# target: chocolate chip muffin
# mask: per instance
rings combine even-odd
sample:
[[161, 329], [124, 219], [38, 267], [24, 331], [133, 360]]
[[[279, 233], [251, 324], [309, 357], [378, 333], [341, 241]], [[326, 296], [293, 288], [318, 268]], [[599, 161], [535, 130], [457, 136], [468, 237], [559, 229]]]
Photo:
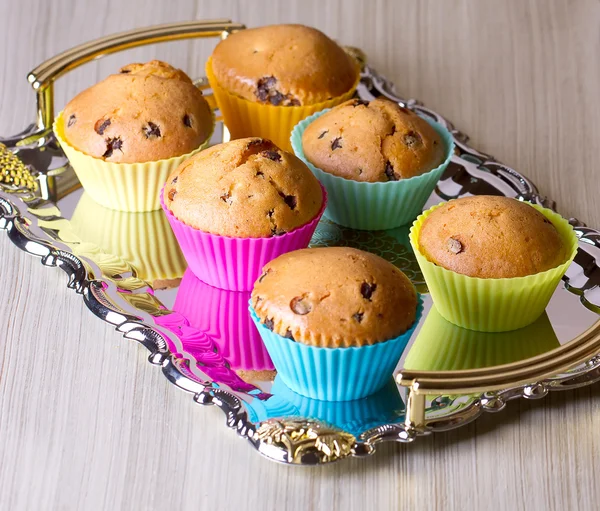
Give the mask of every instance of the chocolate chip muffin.
[[447, 152], [441, 137], [429, 123], [410, 110], [386, 99], [377, 99], [370, 102], [354, 99], [345, 102], [322, 115], [309, 124], [302, 136], [302, 145], [304, 154], [308, 161], [325, 172], [351, 180], [365, 182], [384, 182], [410, 178], [427, 172], [439, 166], [445, 159]]
[[180, 165], [168, 179], [164, 189], [164, 205], [178, 220], [191, 227], [208, 233], [237, 238], [261, 238], [282, 235], [312, 221], [322, 209], [324, 197], [320, 184], [303, 162], [293, 155], [282, 150], [268, 140], [257, 138], [247, 138], [216, 145], [197, 154]]
[[198, 148], [211, 135], [213, 128], [213, 119], [211, 110], [201, 91], [194, 86], [190, 78], [183, 72], [163, 62], [154, 60], [145, 64], [131, 64], [122, 68], [119, 74], [111, 75], [104, 80], [80, 93], [68, 103], [63, 112], [65, 140], [72, 146], [85, 154], [111, 162], [120, 163], [137, 163], [156, 161], [186, 154]]
[[219, 84], [227, 90], [249, 101], [278, 106], [298, 106], [319, 103], [341, 95], [352, 89], [356, 83], [359, 71], [357, 62], [332, 40], [316, 29], [300, 25], [273, 25], [236, 32], [218, 44], [211, 57], [212, 70]]
[[418, 239], [419, 249], [428, 260], [439, 266], [467, 276], [488, 279], [523, 277], [546, 271], [564, 263], [569, 256], [569, 248], [551, 221], [528, 204], [511, 198], [494, 196], [474, 196], [451, 201], [432, 211], [423, 223]]
[[398, 268], [376, 255], [351, 248], [331, 247], [299, 250], [282, 255], [265, 266], [253, 289], [251, 302], [261, 323], [277, 334], [307, 345], [332, 348], [371, 345], [395, 338], [407, 331], [415, 321], [417, 306], [417, 294], [411, 282]]

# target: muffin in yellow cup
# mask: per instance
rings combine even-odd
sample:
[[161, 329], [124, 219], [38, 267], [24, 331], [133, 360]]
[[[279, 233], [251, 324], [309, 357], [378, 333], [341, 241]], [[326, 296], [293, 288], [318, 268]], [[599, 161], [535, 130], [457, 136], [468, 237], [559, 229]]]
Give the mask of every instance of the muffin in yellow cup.
[[505, 197], [475, 196], [452, 201], [432, 207], [416, 219], [410, 231], [410, 241], [433, 300], [440, 314], [451, 323], [469, 329], [490, 332], [515, 330], [532, 323], [543, 313], [552, 295], [576, 254], [578, 242], [575, 232], [567, 221], [549, 209]]
[[118, 256], [132, 265], [135, 269], [139, 278], [146, 281], [155, 289], [170, 288], [177, 284], [183, 275], [187, 265], [166, 217], [160, 210], [143, 213], [130, 213], [109, 209], [97, 204], [86, 191], [80, 199], [71, 219], [72, 230], [81, 240], [95, 244], [107, 253]]
[[344, 102], [353, 96], [360, 77], [358, 62], [324, 34], [316, 29], [300, 25], [274, 25], [236, 32], [217, 45], [206, 65], [207, 76], [232, 138], [258, 136], [270, 139], [283, 149], [290, 151], [290, 134], [294, 126], [309, 115]]
[[189, 156], [208, 145], [214, 124], [212, 111], [205, 99], [186, 74], [160, 61], [154, 61], [144, 64], [131, 64], [74, 97], [54, 121], [54, 132], [84, 188], [96, 202], [108, 208], [132, 212], [152, 211], [160, 208], [159, 192], [170, 172]]

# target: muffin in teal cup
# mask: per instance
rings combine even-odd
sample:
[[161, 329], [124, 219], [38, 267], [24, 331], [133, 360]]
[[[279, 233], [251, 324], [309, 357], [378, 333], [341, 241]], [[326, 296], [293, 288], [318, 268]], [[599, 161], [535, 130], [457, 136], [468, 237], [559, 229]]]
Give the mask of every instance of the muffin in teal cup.
[[321, 111], [300, 122], [292, 132], [291, 143], [296, 156], [303, 160], [327, 189], [329, 201], [325, 215], [336, 223], [353, 229], [372, 230], [392, 229], [411, 222], [418, 216], [450, 161], [454, 148], [453, 138], [449, 131], [439, 124], [419, 116], [414, 112], [386, 99], [377, 99], [370, 102], [354, 99], [328, 110]]
[[345, 401], [358, 399], [374, 393], [383, 387], [393, 373], [422, 313], [421, 299], [409, 279], [395, 266], [374, 254], [346, 247], [330, 247], [300, 250], [280, 256], [266, 265], [261, 276], [255, 284], [250, 301], [250, 312], [281, 380], [293, 391], [310, 398], [328, 401]]

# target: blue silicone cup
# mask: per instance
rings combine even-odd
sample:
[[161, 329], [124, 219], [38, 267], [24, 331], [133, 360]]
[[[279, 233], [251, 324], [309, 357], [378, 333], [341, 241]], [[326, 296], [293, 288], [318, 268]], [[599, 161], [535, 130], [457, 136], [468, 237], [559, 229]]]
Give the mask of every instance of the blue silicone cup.
[[250, 303], [249, 308], [253, 320], [257, 327], [278, 374], [286, 385], [295, 392], [307, 397], [324, 401], [347, 401], [363, 398], [376, 392], [384, 386], [394, 371], [422, 315], [423, 309], [422, 298], [417, 294], [418, 300], [415, 321], [409, 330], [397, 337], [384, 342], [359, 347], [337, 348], [314, 347], [297, 342], [274, 333], [261, 323]]
[[454, 150], [454, 139], [450, 132], [438, 123], [427, 118], [423, 117], [441, 136], [447, 151], [445, 160], [436, 168], [426, 173], [407, 179], [385, 182], [359, 182], [333, 175], [322, 170], [310, 163], [303, 152], [302, 137], [305, 130], [310, 123], [331, 109], [326, 109], [309, 116], [294, 127], [290, 139], [295, 155], [302, 160], [325, 187], [328, 194], [328, 204], [324, 215], [337, 224], [354, 229], [367, 230], [383, 230], [392, 229], [410, 223], [419, 215], [449, 163]]

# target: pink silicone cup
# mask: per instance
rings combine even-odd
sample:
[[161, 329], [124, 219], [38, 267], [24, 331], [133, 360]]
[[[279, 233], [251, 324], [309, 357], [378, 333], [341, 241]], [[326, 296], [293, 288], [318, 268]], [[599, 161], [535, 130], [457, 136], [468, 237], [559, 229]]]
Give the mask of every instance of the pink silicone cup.
[[273, 365], [259, 333], [248, 311], [248, 302], [250, 298], [250, 292], [237, 292], [224, 290], [213, 287], [201, 281], [188, 269], [183, 276], [175, 301], [174, 310], [185, 316], [192, 326], [206, 333], [219, 347], [220, 353], [230, 364], [233, 369], [253, 370], [257, 371], [274, 369]]
[[160, 198], [161, 206], [167, 217], [190, 269], [200, 280], [214, 287], [232, 291], [250, 291], [265, 264], [282, 254], [307, 247], [327, 204], [326, 191], [321, 184], [323, 203], [318, 215], [310, 222], [282, 235], [265, 238], [234, 238], [207, 233], [189, 226], [177, 219], [164, 204], [163, 191], [161, 189]]

